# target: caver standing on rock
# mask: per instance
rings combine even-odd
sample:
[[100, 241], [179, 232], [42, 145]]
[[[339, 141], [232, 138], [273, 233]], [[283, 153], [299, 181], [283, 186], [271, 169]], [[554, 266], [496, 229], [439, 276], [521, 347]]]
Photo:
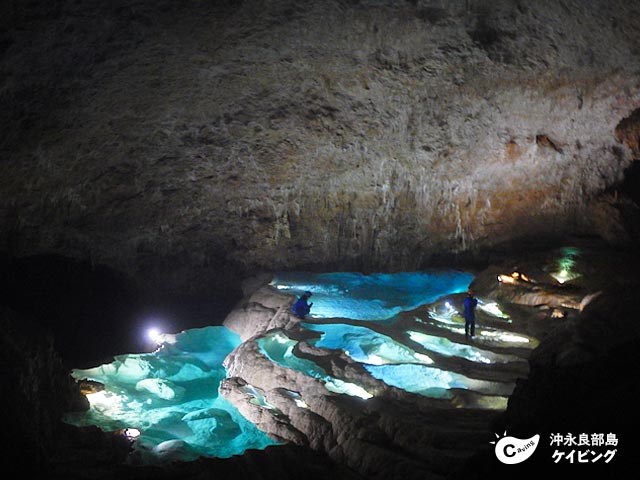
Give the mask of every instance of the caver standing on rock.
[[311, 307], [314, 303], [308, 303], [308, 300], [312, 294], [311, 292], [307, 291], [293, 304], [292, 308], [292, 312], [299, 318], [304, 319], [306, 315], [308, 315]]
[[467, 294], [467, 296], [464, 300], [464, 308], [465, 330], [465, 335], [466, 337], [470, 336], [472, 339], [475, 335], [475, 309], [477, 305], [478, 301], [474, 296], [473, 290], [469, 287]]

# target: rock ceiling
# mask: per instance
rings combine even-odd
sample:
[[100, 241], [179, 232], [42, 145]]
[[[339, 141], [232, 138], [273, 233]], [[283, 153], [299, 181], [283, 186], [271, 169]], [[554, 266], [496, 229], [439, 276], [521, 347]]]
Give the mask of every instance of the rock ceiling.
[[50, 252], [111, 266], [146, 284], [171, 288], [199, 288], [262, 269], [338, 266], [371, 271], [419, 268], [441, 253], [473, 252], [524, 236], [598, 235], [615, 244], [633, 240], [627, 222], [638, 209], [614, 192], [638, 153], [637, 137], [640, 100], [638, 3], [622, 1], [548, 1], [538, 2], [461, 0], [452, 2], [402, 1], [288, 1], [200, 2], [187, 9], [169, 1], [13, 3], [0, 29], [2, 126], [0, 174], [0, 249], [13, 257]]

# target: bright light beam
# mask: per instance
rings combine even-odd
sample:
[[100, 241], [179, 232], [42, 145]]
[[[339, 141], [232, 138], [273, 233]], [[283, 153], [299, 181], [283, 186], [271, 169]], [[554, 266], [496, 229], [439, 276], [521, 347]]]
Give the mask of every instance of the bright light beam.
[[161, 345], [162, 343], [162, 339], [163, 335], [157, 328], [153, 327], [147, 330], [147, 337], [153, 342], [157, 345]]

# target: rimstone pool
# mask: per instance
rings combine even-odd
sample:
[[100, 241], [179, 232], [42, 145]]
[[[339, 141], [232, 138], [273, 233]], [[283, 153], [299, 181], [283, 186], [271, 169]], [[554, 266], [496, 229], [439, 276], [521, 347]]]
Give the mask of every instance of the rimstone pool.
[[[280, 327], [264, 332], [256, 339], [260, 354], [275, 364], [318, 380], [329, 393], [353, 397], [366, 401], [376, 394], [367, 389], [371, 382], [378, 382], [421, 396], [439, 399], [455, 399], [460, 407], [487, 409], [504, 409], [517, 377], [527, 374], [526, 352], [535, 346], [536, 340], [508, 329], [511, 319], [494, 303], [480, 301], [480, 306], [493, 321], [483, 322], [472, 345], [465, 340], [458, 299], [474, 279], [470, 273], [453, 270], [436, 270], [428, 272], [366, 275], [348, 272], [316, 274], [297, 272], [278, 273], [268, 286], [281, 294], [289, 294], [292, 301], [305, 290], [313, 293], [311, 315], [296, 327], [305, 335], [290, 335]], [[150, 464], [176, 460], [192, 460], [200, 456], [229, 457], [251, 449], [260, 449], [277, 443], [246, 418], [219, 392], [220, 384], [228, 376], [222, 361], [243, 342], [237, 334], [222, 325], [159, 335], [157, 351], [118, 356], [112, 363], [72, 372], [74, 379], [98, 382], [103, 388], [87, 396], [91, 406], [87, 412], [68, 414], [65, 420], [74, 425], [96, 425], [107, 431], [119, 430], [132, 438], [131, 463]], [[339, 355], [360, 366], [371, 379], [360, 382], [330, 374], [312, 358], [298, 353], [302, 344]], [[252, 403], [262, 408], [275, 409], [261, 391], [248, 384], [242, 390], [253, 398]], [[307, 406], [299, 394], [291, 388], [288, 393], [300, 408]]]

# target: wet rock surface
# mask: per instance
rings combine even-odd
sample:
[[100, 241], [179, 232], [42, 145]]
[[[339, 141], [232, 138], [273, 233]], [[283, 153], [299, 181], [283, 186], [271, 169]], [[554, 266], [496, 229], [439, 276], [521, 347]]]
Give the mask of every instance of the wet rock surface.
[[192, 462], [174, 462], [159, 466], [135, 466], [130, 463], [131, 443], [120, 431], [106, 432], [96, 427], [75, 427], [60, 421], [65, 413], [88, 409], [87, 399], [80, 393], [79, 385], [73, 381], [61, 358], [53, 348], [53, 336], [30, 318], [4, 307], [0, 311], [0, 323], [2, 327], [2, 370], [0, 379], [3, 393], [1, 403], [5, 419], [0, 437], [5, 465], [18, 470], [25, 478], [42, 479], [141, 479], [208, 478], [212, 476], [219, 478], [292, 479], [303, 477], [319, 480], [330, 477], [348, 480], [361, 479], [357, 474], [335, 463], [320, 452], [293, 445], [285, 445], [263, 450], [247, 451], [244, 455], [226, 459], [202, 458]]
[[[132, 466], [126, 462], [131, 450], [122, 435], [91, 428], [75, 428], [57, 421], [62, 412], [86, 407], [51, 345], [36, 326], [26, 334], [23, 315], [3, 309], [6, 363], [11, 374], [22, 372], [24, 391], [7, 377], [2, 384], [14, 386], [2, 398], [8, 412], [14, 412], [15, 428], [5, 439], [18, 461], [36, 478], [192, 478], [215, 474], [227, 478], [244, 475], [253, 478], [366, 478], [500, 478], [505, 472], [489, 443], [505, 430], [521, 439], [541, 434], [540, 451], [524, 464], [530, 473], [564, 472], [573, 465], [553, 464], [548, 440], [550, 433], [615, 433], [620, 441], [616, 456], [605, 472], [620, 472], [633, 463], [637, 414], [634, 401], [638, 393], [635, 383], [636, 346], [640, 335], [634, 313], [635, 295], [638, 290], [637, 263], [633, 254], [582, 246], [567, 250], [577, 276], [562, 286], [552, 280], [565, 249], [522, 256], [477, 271], [473, 285], [480, 299], [496, 298], [511, 323], [478, 310], [477, 338], [468, 342], [460, 332], [445, 330], [429, 314], [441, 311], [445, 300], [457, 307], [463, 298], [458, 294], [399, 316], [392, 327], [374, 326], [377, 333], [391, 333], [393, 339], [435, 359], [438, 366], [476, 379], [475, 390], [453, 389], [449, 398], [432, 398], [385, 384], [347, 354], [314, 345], [320, 333], [303, 328], [281, 305], [289, 305], [294, 298], [264, 284], [269, 275], [245, 281], [246, 296], [227, 317], [228, 328], [241, 331], [245, 342], [225, 360], [233, 376], [222, 383], [221, 391], [246, 416], [284, 445], [225, 459], [208, 459], [157, 466]], [[292, 353], [300, 359], [311, 360], [335, 377], [358, 385], [374, 395], [369, 399], [328, 391], [322, 381], [268, 359], [259, 341], [278, 332], [296, 343]], [[401, 333], [409, 328], [492, 352], [494, 360], [516, 357], [522, 360], [483, 365], [424, 349]], [[580, 299], [601, 292], [582, 307], [563, 307], [559, 317], [553, 302], [530, 304], [520, 302], [523, 292], [543, 288], [548, 301], [553, 292], [563, 299], [568, 291]], [[492, 326], [538, 340], [527, 347], [501, 344], [479, 334]], [[498, 282], [497, 274], [513, 275], [514, 271], [530, 280], [519, 286]], [[503, 382], [505, 401], [496, 399], [482, 382]], [[313, 322], [319, 330], [333, 319]], [[590, 466], [600, 471], [605, 465]], [[22, 355], [8, 355], [18, 349]], [[362, 327], [367, 322], [351, 322]]]
[[[276, 308], [278, 303], [289, 306], [292, 300], [269, 285], [257, 290], [226, 319], [228, 328], [242, 331], [246, 341], [225, 360], [231, 378], [223, 382], [222, 391], [244, 414], [275, 438], [320, 450], [368, 478], [481, 478], [504, 475], [489, 443], [504, 431], [523, 439], [539, 433], [543, 439], [536, 461], [527, 464], [531, 471], [548, 472], [554, 468], [549, 440], [551, 434], [614, 432], [626, 445], [633, 442], [629, 425], [639, 417], [630, 404], [637, 390], [633, 378], [633, 350], [640, 333], [630, 316], [633, 304], [630, 298], [638, 289], [633, 258], [618, 252], [569, 249], [579, 276], [563, 284], [553, 278], [555, 263], [565, 250], [561, 249], [534, 257], [513, 259], [507, 264], [491, 266], [478, 274], [473, 284], [480, 299], [498, 301], [501, 309], [512, 319], [508, 322], [480, 312], [477, 330], [498, 327], [506, 333], [525, 336], [532, 341], [526, 348], [478, 334], [471, 342], [459, 332], [445, 330], [428, 316], [446, 300], [460, 306], [461, 296], [453, 296], [398, 317], [391, 325], [374, 327], [397, 340], [417, 348], [404, 334], [409, 328], [478, 347], [496, 354], [489, 366], [456, 357], [442, 358], [427, 347], [419, 352], [429, 354], [443, 370], [463, 372], [471, 378], [493, 381], [491, 390], [483, 390], [478, 381], [466, 390], [453, 389], [450, 398], [417, 395], [388, 385], [370, 376], [368, 371], [343, 352], [315, 348], [307, 343], [315, 337], [300, 327], [286, 308]], [[275, 337], [278, 342], [297, 341], [291, 354], [320, 364], [329, 375], [356, 384], [372, 395], [366, 399], [329, 392], [322, 379], [315, 378], [271, 358], [265, 342]], [[632, 461], [633, 453], [620, 447], [610, 471], [620, 471]], [[258, 298], [271, 305], [272, 318], [252, 314], [244, 305], [255, 305]], [[520, 281], [509, 283], [497, 279], [496, 271], [514, 278], [514, 267]], [[497, 361], [500, 355], [512, 357], [508, 364]], [[352, 323], [344, 319], [331, 319], [318, 324], [340, 322]], [[500, 394], [508, 396], [508, 403], [496, 401]], [[625, 290], [618, 290], [616, 283], [625, 284]], [[558, 473], [568, 465], [559, 465]]]

